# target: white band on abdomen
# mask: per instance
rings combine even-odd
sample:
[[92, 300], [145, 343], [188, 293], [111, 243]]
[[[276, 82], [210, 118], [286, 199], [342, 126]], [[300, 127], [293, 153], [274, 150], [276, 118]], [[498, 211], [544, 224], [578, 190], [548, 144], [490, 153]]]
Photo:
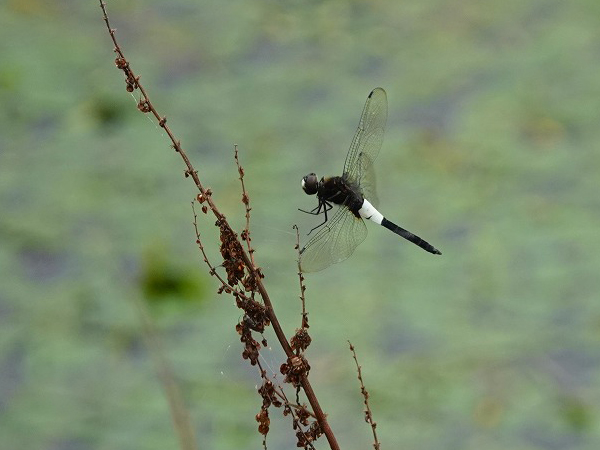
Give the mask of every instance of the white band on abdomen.
[[359, 210], [359, 214], [364, 218], [369, 219], [377, 224], [381, 224], [384, 217], [368, 200], [364, 199], [363, 205]]

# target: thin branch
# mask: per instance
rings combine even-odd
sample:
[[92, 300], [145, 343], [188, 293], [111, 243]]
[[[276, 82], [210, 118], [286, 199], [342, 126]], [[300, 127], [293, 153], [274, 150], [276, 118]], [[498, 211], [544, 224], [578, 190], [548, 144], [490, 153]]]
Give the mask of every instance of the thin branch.
[[[270, 392], [281, 399], [283, 404], [287, 408], [283, 411], [288, 411], [292, 418], [294, 430], [298, 429], [305, 443], [305, 448], [309, 447], [314, 450], [315, 448], [312, 443], [310, 438], [302, 428], [302, 425], [306, 426], [307, 424], [306, 418], [311, 417], [315, 418], [314, 414], [309, 411], [306, 406], [290, 403], [283, 389], [280, 385], [274, 383], [266, 377], [267, 372], [258, 361], [257, 365], [260, 371], [261, 378], [265, 381], [271, 383], [273, 390]], [[305, 419], [301, 419], [294, 413], [294, 409], [298, 411], [298, 415], [302, 415]], [[266, 445], [266, 433], [264, 436], [263, 445]], [[270, 399], [273, 404], [277, 406], [274, 402]]]
[[192, 223], [193, 225], [196, 238], [196, 243], [198, 247], [202, 254], [204, 262], [206, 263], [209, 268], [209, 275], [216, 277], [221, 284], [221, 289], [228, 293], [234, 293], [245, 300], [251, 300], [251, 298], [247, 296], [242, 292], [238, 289], [231, 287], [223, 277], [217, 272], [217, 268], [210, 262], [206, 253], [205, 248], [202, 242], [199, 231], [197, 221], [197, 215], [195, 207], [192, 200], [191, 205], [193, 213], [194, 218]]
[[362, 375], [361, 367], [358, 362], [354, 346], [348, 340], [349, 348], [353, 355], [357, 370], [357, 375], [359, 382], [360, 380], [361, 392], [364, 400], [365, 410], [365, 421], [371, 425], [374, 441], [373, 446], [375, 450], [380, 450], [380, 444], [378, 440], [376, 430], [377, 424], [373, 420], [372, 413], [369, 404], [369, 394], [364, 385]]
[[[301, 270], [299, 268], [298, 273], [300, 288], [300, 298], [302, 306], [302, 316], [301, 329], [309, 328], [308, 321], [308, 313], [306, 312], [305, 297], [305, 293], [306, 287], [304, 284], [304, 276]], [[299, 230], [296, 224], [292, 227], [296, 232], [296, 239], [297, 237], [295, 248], [298, 252], [298, 257], [300, 257], [300, 245]]]
[[[140, 82], [140, 77], [135, 75], [116, 40], [115, 30], [111, 28], [106, 10], [106, 5], [103, 0], [99, 0], [103, 14], [103, 18], [114, 46], [114, 51], [117, 55], [115, 62], [118, 69], [122, 70], [125, 75], [126, 87], [129, 93], [138, 88], [142, 96], [138, 104], [138, 109], [144, 113], [151, 113], [156, 119], [160, 127], [164, 129], [172, 143], [172, 147], [179, 153], [186, 166], [185, 175], [192, 178], [202, 197], [207, 203], [210, 209], [217, 219], [217, 224], [222, 227], [222, 235], [224, 230], [230, 236], [237, 236], [226, 220], [225, 216], [219, 211], [212, 199], [212, 192], [203, 186], [196, 171], [189, 158], [167, 124], [167, 117], [160, 115], [151, 101], [144, 87]], [[241, 257], [245, 265], [255, 278], [256, 286], [263, 300], [267, 315], [280, 344], [289, 359], [294, 356], [293, 351], [288, 341], [276, 315], [270, 298], [263, 284], [260, 272], [248, 254], [240, 244]], [[299, 377], [306, 396], [316, 416], [320, 429], [325, 435], [332, 450], [341, 450], [338, 443], [308, 379], [306, 373], [302, 373]]]
[[246, 243], [247, 247], [253, 266], [255, 265], [254, 256], [254, 250], [251, 245], [250, 229], [250, 213], [251, 209], [250, 204], [250, 200], [245, 187], [244, 178], [244, 170], [239, 161], [238, 150], [238, 146], [234, 144], [234, 157], [238, 171], [240, 181], [242, 190], [242, 202], [245, 207], [245, 214], [246, 222], [244, 230], [242, 232], [242, 238]]
[[196, 437], [189, 415], [188, 410], [185, 405], [182, 394], [176, 381], [170, 364], [164, 354], [159, 337], [158, 333], [145, 305], [141, 299], [137, 298], [135, 302], [140, 316], [145, 340], [147, 346], [151, 351], [158, 377], [163, 388], [168, 401], [174, 426], [179, 439], [181, 450], [197, 450], [198, 448]]

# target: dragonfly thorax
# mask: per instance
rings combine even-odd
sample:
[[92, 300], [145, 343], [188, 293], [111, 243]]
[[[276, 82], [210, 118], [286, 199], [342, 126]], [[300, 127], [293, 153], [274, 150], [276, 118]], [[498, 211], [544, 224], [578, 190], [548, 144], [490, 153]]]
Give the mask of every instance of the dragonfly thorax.
[[303, 177], [302, 182], [302, 188], [306, 194], [310, 195], [314, 195], [318, 193], [319, 187], [319, 181], [317, 176], [315, 173], [311, 173]]

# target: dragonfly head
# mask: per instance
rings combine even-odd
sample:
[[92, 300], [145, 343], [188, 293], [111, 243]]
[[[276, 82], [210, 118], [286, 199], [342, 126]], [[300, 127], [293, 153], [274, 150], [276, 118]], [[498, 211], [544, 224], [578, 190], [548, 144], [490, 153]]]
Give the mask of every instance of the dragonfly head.
[[303, 177], [302, 182], [302, 187], [305, 193], [309, 195], [315, 195], [317, 192], [319, 183], [317, 175], [315, 173], [311, 173]]

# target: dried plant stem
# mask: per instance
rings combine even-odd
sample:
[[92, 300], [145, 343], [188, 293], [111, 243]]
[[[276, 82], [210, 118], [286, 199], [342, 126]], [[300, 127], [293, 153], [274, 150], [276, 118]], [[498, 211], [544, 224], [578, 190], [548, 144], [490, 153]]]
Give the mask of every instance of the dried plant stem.
[[143, 334], [147, 345], [154, 360], [158, 377], [166, 395], [172, 415], [173, 424], [179, 439], [180, 446], [182, 450], [197, 450], [198, 446], [194, 430], [181, 392], [173, 374], [171, 366], [166, 358], [159, 338], [158, 333], [152, 320], [148, 313], [146, 306], [141, 299], [136, 298], [135, 302], [140, 316], [143, 330]]
[[[302, 313], [301, 318], [302, 316], [301, 328], [305, 329], [309, 327], [308, 322], [308, 314], [306, 310], [306, 306], [305, 295], [306, 287], [304, 284], [304, 276], [301, 270], [298, 270], [298, 274], [300, 287], [300, 298], [302, 306]], [[296, 250], [300, 250], [300, 243], [299, 230], [296, 224], [292, 227], [296, 232]]]
[[234, 157], [238, 171], [240, 181], [242, 190], [242, 202], [245, 208], [245, 216], [246, 220], [245, 227], [243, 231], [242, 238], [246, 243], [249, 255], [252, 261], [253, 266], [255, 265], [254, 256], [254, 251], [251, 246], [250, 227], [250, 212], [251, 210], [249, 197], [246, 190], [245, 186], [244, 177], [244, 170], [240, 164], [238, 154], [238, 146], [234, 144]]
[[[235, 235], [225, 217], [214, 204], [211, 191], [203, 186], [195, 169], [180, 143], [176, 138], [167, 123], [166, 116], [161, 116], [152, 103], [145, 89], [140, 82], [140, 77], [135, 75], [117, 41], [115, 35], [115, 30], [111, 28], [106, 10], [106, 5], [104, 1], [100, 0], [100, 4], [103, 14], [103, 18], [114, 46], [114, 51], [117, 55], [116, 63], [118, 68], [124, 72], [128, 91], [139, 89], [142, 96], [138, 104], [138, 109], [145, 113], [152, 113], [158, 122], [159, 126], [164, 129], [172, 143], [172, 147], [179, 153], [186, 166], [185, 176], [190, 176], [211, 210], [219, 222], [224, 225], [231, 235]], [[252, 273], [256, 280], [258, 290], [262, 298], [268, 316], [278, 340], [288, 358], [294, 357], [294, 353], [275, 314], [272, 303], [256, 267], [253, 263], [251, 258], [245, 250], [241, 247], [241, 256], [246, 266]], [[306, 375], [302, 375], [300, 382], [307, 398], [317, 419], [318, 424], [325, 435], [332, 450], [341, 450]]]
[[[192, 200], [191, 205], [194, 219], [193, 221], [194, 231], [195, 229], [196, 242], [202, 254], [204, 262], [206, 263], [209, 268], [210, 275], [215, 276], [221, 284], [224, 290], [234, 290], [220, 274], [216, 270], [216, 269], [209, 260], [202, 242], [197, 222], [197, 214], [195, 208], [194, 202]], [[244, 300], [249, 298], [242, 292], [239, 290], [235, 290]]]
[[371, 425], [374, 441], [373, 446], [375, 450], [380, 450], [380, 444], [378, 440], [376, 430], [377, 424], [373, 420], [372, 413], [369, 404], [369, 394], [365, 387], [362, 376], [362, 372], [361, 367], [358, 362], [357, 357], [354, 346], [348, 340], [349, 348], [353, 355], [357, 370], [357, 375], [359, 382], [360, 380], [361, 392], [364, 400], [365, 410], [365, 421]]
[[[315, 448], [302, 428], [301, 428], [299, 420], [293, 410], [300, 410], [304, 411], [308, 413], [313, 417], [315, 416], [309, 413], [303, 406], [296, 404], [290, 403], [282, 387], [275, 385], [274, 389], [274, 393], [282, 400], [283, 404], [287, 407], [292, 418], [294, 424], [300, 431], [304, 436], [307, 442], [307, 446], [314, 450]], [[267, 380], [266, 372], [259, 361], [257, 364], [260, 371], [261, 377], [263, 380]]]

